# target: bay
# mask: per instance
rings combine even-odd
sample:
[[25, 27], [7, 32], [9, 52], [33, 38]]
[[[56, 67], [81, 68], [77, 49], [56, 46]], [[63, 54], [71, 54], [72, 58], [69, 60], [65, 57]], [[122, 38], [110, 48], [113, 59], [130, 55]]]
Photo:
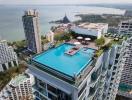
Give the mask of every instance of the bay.
[[50, 29], [52, 25], [53, 26], [56, 24], [49, 24], [50, 21], [53, 21], [61, 19], [65, 16], [65, 13], [71, 21], [73, 21], [79, 19], [74, 16], [77, 14], [124, 14], [125, 11], [123, 10], [112, 8], [101, 7], [89, 6], [85, 6], [67, 5], [32, 5], [3, 5], [1, 6], [0, 7], [0, 37], [9, 41], [15, 41], [25, 39], [25, 35], [24, 33], [22, 21], [22, 17], [24, 13], [24, 11], [30, 9], [34, 9], [38, 10], [40, 18], [40, 30], [41, 30], [40, 34], [43, 35], [47, 33]]

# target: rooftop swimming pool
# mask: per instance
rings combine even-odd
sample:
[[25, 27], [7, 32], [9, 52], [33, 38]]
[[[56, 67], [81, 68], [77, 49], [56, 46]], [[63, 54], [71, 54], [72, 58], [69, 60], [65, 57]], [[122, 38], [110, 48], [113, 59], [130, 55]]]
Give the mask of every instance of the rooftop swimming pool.
[[47, 51], [40, 54], [32, 58], [32, 60], [42, 65], [45, 65], [42, 67], [47, 67], [52, 69], [54, 70], [70, 76], [73, 77], [74, 75], [78, 75], [91, 61], [95, 50], [94, 49], [86, 48], [81, 48], [77, 53], [72, 56], [71, 56], [64, 53], [74, 47], [74, 45], [65, 43], [55, 48], [48, 50]]

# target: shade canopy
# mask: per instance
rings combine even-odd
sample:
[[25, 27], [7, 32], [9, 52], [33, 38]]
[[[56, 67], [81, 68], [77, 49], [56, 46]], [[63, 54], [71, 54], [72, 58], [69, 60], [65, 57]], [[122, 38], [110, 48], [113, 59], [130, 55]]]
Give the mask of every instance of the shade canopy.
[[74, 42], [75, 46], [76, 45], [82, 44], [79, 42]]
[[85, 40], [90, 41], [92, 39], [90, 38], [85, 38]]
[[76, 38], [78, 39], [82, 39], [84, 38], [80, 36], [78, 37]]

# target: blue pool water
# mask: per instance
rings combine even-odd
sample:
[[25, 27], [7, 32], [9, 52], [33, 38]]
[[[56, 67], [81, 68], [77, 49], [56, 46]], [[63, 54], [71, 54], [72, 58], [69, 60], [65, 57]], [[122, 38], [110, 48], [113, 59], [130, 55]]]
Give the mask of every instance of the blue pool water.
[[73, 77], [76, 73], [76, 75], [82, 70], [86, 67], [86, 65], [90, 63], [94, 52], [95, 51], [94, 49], [86, 48], [81, 48], [79, 52], [78, 51], [75, 55], [71, 56], [64, 53], [75, 45], [68, 44], [64, 43], [66, 44], [63, 44], [55, 48], [49, 50], [38, 55], [34, 57], [33, 56], [33, 60], [34, 60], [39, 63], [43, 65], [49, 66], [48, 67], [58, 71], [65, 74]]

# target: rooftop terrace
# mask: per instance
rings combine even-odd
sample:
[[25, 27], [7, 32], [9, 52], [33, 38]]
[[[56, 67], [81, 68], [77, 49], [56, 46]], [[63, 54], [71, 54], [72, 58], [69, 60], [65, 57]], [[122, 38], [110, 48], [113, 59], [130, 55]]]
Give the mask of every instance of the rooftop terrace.
[[15, 77], [15, 78], [10, 81], [10, 84], [14, 86], [16, 86], [20, 84], [25, 81], [25, 80], [29, 78], [30, 77], [26, 77], [28, 76], [26, 75], [21, 74]]
[[103, 28], [107, 25], [109, 24], [106, 23], [83, 23], [79, 25], [78, 26], [85, 29], [94, 29], [98, 30]]
[[39, 65], [39, 69], [41, 65], [41, 69], [45, 69], [55, 74], [59, 74], [65, 77], [65, 76], [74, 79], [76, 75], [77, 76], [80, 75], [81, 72], [88, 68], [90, 68], [90, 63], [91, 65], [93, 58], [92, 60], [95, 50], [96, 49], [93, 49], [85, 47], [86, 48], [82, 47], [81, 47], [78, 52], [77, 52], [73, 55], [69, 55], [64, 52], [66, 52], [74, 47], [75, 47], [75, 45], [67, 43], [64, 43], [57, 47], [46, 51], [33, 57], [31, 61], [34, 62], [35, 65]]

